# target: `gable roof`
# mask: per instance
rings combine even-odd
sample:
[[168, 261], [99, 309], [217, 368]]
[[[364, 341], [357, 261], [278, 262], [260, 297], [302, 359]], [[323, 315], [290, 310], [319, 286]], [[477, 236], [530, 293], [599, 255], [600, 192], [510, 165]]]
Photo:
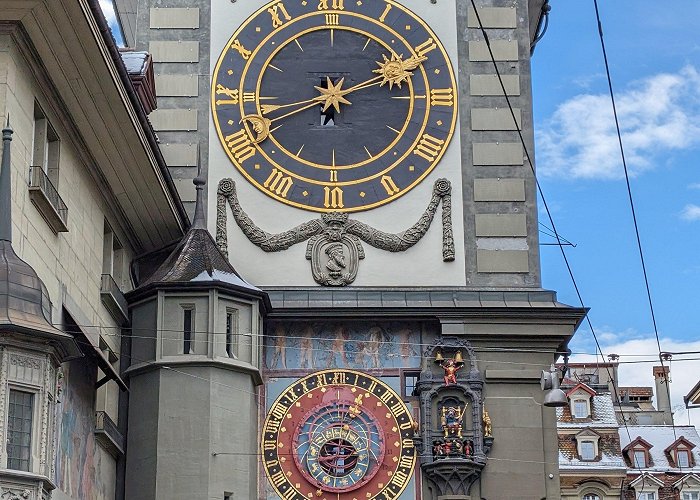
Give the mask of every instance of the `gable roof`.
[[[683, 468], [683, 472], [687, 472], [700, 473], [700, 453], [697, 451], [700, 446], [700, 437], [697, 430], [694, 426], [649, 425], [635, 426], [627, 426], [632, 437], [637, 436], [646, 442], [655, 445], [649, 451], [653, 465], [649, 468], [658, 471], [679, 471], [680, 469], [670, 462], [668, 453], [665, 451], [681, 437], [696, 446], [690, 451], [694, 459], [690, 462], [696, 464], [691, 469]], [[630, 446], [630, 440], [625, 429], [621, 428], [619, 432], [621, 444], [624, 450]]]
[[579, 382], [578, 384], [571, 389], [566, 393], [567, 398], [571, 396], [572, 394], [580, 389], [588, 393], [592, 396], [594, 396], [597, 394], [596, 391], [583, 382]]
[[641, 444], [645, 449], [650, 450], [653, 446], [654, 445], [650, 443], [645, 440], [640, 436], [638, 436], [623, 448], [622, 449], [623, 453], [634, 447], [638, 444]]

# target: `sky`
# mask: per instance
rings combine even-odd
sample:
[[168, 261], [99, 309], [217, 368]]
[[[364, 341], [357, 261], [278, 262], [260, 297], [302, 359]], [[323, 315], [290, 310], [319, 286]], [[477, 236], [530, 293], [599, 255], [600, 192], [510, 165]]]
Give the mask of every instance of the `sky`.
[[[532, 63], [537, 175], [558, 232], [575, 246], [564, 247], [603, 353], [620, 353], [620, 384], [653, 386], [652, 363], [626, 363], [654, 358], [658, 351], [630, 207], [598, 33], [593, 0], [553, 0], [548, 30], [535, 49]], [[700, 121], [700, 39], [697, 32], [700, 4], [697, 0], [675, 0], [669, 3], [652, 0], [599, 0], [599, 7], [641, 241], [661, 347], [664, 352], [700, 351], [700, 329], [692, 313], [700, 308]], [[543, 287], [557, 291], [560, 302], [580, 305], [558, 246], [541, 245]], [[673, 406], [682, 406], [682, 398], [700, 378], [700, 355], [675, 355], [670, 363]], [[594, 353], [595, 347], [589, 326], [583, 323], [569, 346], [575, 353]], [[700, 410], [677, 410], [677, 424], [700, 424]], [[539, 221], [550, 227], [541, 199]], [[574, 355], [573, 361], [591, 360], [594, 356]], [[554, 238], [541, 234], [541, 243], [554, 243]]]
[[[638, 363], [656, 358], [658, 349], [649, 307], [617, 138], [592, 0], [553, 0], [548, 30], [535, 49], [532, 65], [537, 175], [559, 234], [576, 246], [564, 247], [603, 353], [620, 354], [620, 384], [653, 386], [652, 367], [655, 363]], [[599, 6], [643, 251], [662, 351], [675, 352], [700, 351], [700, 329], [691, 313], [700, 309], [700, 176], [700, 38], [696, 32], [700, 11], [699, 0], [674, 0], [671, 6], [654, 0], [599, 0]], [[679, 424], [700, 423], [700, 410], [685, 411], [681, 399], [700, 378], [700, 355], [674, 355], [671, 364], [671, 393]], [[580, 305], [560, 251], [553, 238], [541, 233], [543, 287], [557, 291], [560, 302]], [[595, 346], [589, 326], [584, 322], [569, 346], [576, 353], [595, 353]], [[122, 43], [111, 0], [99, 0], [118, 43]], [[575, 354], [571, 361], [596, 360], [595, 355]], [[540, 223], [551, 226], [540, 200]]]

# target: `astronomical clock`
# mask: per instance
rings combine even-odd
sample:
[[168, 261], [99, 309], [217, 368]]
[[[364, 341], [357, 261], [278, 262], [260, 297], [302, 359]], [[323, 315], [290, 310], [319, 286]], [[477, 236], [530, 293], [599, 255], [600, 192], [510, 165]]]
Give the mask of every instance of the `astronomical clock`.
[[276, 0], [261, 7], [233, 32], [214, 69], [211, 99], [215, 128], [227, 156], [244, 178], [267, 195], [288, 205], [319, 212], [354, 212], [377, 207], [399, 198], [418, 184], [437, 166], [452, 139], [457, 117], [457, 87], [452, 66], [439, 39], [427, 24], [399, 2], [372, 0]]
[[298, 380], [288, 387], [271, 406], [263, 428], [262, 449], [263, 464], [271, 485], [280, 498], [295, 500], [314, 498], [330, 498], [344, 500], [373, 498], [385, 500], [398, 498], [412, 477], [416, 459], [413, 437], [415, 424], [406, 406], [399, 395], [379, 379], [355, 370], [342, 369], [316, 372]]

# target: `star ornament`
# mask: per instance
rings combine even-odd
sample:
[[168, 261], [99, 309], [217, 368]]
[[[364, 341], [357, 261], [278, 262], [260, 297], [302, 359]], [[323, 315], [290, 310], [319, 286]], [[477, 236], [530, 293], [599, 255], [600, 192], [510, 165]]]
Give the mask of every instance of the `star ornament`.
[[387, 58], [386, 55], [382, 54], [383, 62], [375, 62], [380, 67], [372, 71], [380, 75], [384, 78], [380, 84], [381, 87], [388, 82], [390, 91], [395, 84], [400, 89], [403, 82], [408, 80], [413, 74], [412, 71], [416, 69], [421, 62], [427, 59], [427, 57], [418, 57], [412, 56], [404, 61], [401, 54], [398, 56], [392, 52], [391, 59]]
[[316, 86], [314, 87], [322, 94], [318, 98], [318, 100], [323, 101], [323, 111], [325, 112], [329, 107], [333, 106], [335, 112], [340, 113], [340, 104], [353, 104], [343, 97], [345, 91], [341, 90], [342, 85], [344, 81], [342, 77], [335, 85], [328, 76], [327, 79], [327, 88]]

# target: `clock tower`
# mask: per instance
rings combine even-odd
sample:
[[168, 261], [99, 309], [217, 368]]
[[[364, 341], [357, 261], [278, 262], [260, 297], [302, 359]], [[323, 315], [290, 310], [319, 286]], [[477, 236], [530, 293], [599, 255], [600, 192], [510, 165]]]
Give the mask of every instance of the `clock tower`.
[[[157, 392], [158, 383], [131, 369], [139, 384], [130, 397], [126, 491], [147, 480], [134, 464], [153, 454], [148, 482], [163, 484], [184, 469], [198, 480], [178, 480], [178, 494], [190, 499], [203, 495], [225, 499], [398, 499], [559, 498], [555, 410], [544, 407], [538, 378], [563, 351], [586, 311], [557, 302], [555, 293], [541, 287], [535, 177], [526, 152], [534, 151], [530, 67], [531, 50], [547, 1], [538, 0], [203, 0], [116, 0], [128, 44], [153, 54], [159, 108], [150, 116], [184, 201], [195, 202], [190, 180], [199, 170], [207, 179], [205, 194], [199, 181], [198, 231], [206, 225], [213, 238], [204, 249], [235, 266], [235, 276], [247, 285], [244, 300], [256, 304], [257, 323], [223, 307], [206, 307], [207, 338], [215, 345], [247, 345], [246, 358], [222, 348], [223, 364], [214, 350], [170, 353], [184, 371], [213, 363], [217, 370], [196, 372], [212, 383], [180, 377], [174, 388], [183, 405], [138, 401]], [[192, 308], [179, 307], [184, 318], [166, 317], [186, 347], [187, 321], [198, 323]], [[178, 436], [166, 436], [169, 421], [188, 431], [186, 446], [176, 454]], [[147, 422], [157, 422], [159, 439], [148, 439]], [[166, 489], [153, 488], [152, 498], [165, 498]], [[135, 336], [130, 351], [137, 357], [140, 342]], [[237, 397], [247, 410], [230, 407]], [[208, 283], [197, 282], [197, 291], [204, 293]], [[228, 378], [216, 386], [221, 368]], [[143, 282], [155, 294], [153, 278]], [[207, 400], [206, 408], [190, 403]]]

